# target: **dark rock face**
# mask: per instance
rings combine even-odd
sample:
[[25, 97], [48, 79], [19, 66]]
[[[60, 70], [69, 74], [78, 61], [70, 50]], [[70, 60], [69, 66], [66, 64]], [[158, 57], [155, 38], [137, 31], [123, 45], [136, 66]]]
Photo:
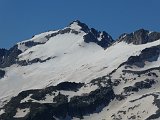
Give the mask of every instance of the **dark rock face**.
[[57, 91], [58, 89], [58, 91], [62, 90], [69, 91], [77, 91], [85, 84], [83, 83], [78, 83], [72, 82], [74, 83], [70, 82], [64, 82], [60, 83], [56, 86], [51, 86], [41, 90], [39, 90], [35, 92], [34, 93], [31, 97], [32, 98], [36, 100], [41, 100], [45, 99], [46, 94], [52, 94], [53, 91]]
[[142, 44], [146, 44], [146, 43], [155, 41], [159, 39], [160, 39], [160, 33], [156, 32], [151, 32], [150, 34], [150, 31], [142, 29], [138, 30], [132, 33], [128, 34], [126, 34], [126, 33], [121, 35], [118, 40], [120, 41], [124, 41], [128, 43], [128, 44], [132, 43], [136, 45]]
[[4, 77], [5, 73], [5, 71], [1, 70], [0, 71], [0, 79]]
[[84, 83], [80, 83], [70, 82], [61, 82], [63, 83], [59, 83], [56, 87], [57, 90], [61, 90], [70, 91], [78, 91], [83, 85], [84, 87]]
[[30, 47], [28, 48], [41, 44], [45, 44], [43, 43], [31, 41], [26, 41], [28, 42], [20, 43], [20, 45], [23, 44], [27, 47]]
[[0, 54], [1, 52], [0, 59], [0, 68], [8, 67], [16, 63], [18, 55], [22, 53], [22, 51], [18, 49], [18, 45], [16, 45], [14, 46], [8, 50], [0, 50], [1, 51]]
[[60, 30], [57, 32], [50, 34], [44, 37], [47, 37], [45, 38], [49, 40], [51, 37], [54, 37], [60, 34], [63, 34], [70, 33], [70, 32], [75, 34], [79, 34], [79, 31], [77, 31], [73, 29], [69, 28], [65, 28], [65, 29]]
[[[25, 61], [19, 61], [18, 59], [18, 55], [22, 53], [22, 51], [18, 49], [18, 45], [16, 45], [14, 46], [8, 50], [4, 49], [0, 49], [0, 68], [3, 68], [8, 67], [14, 64], [26, 65], [29, 64]], [[26, 47], [32, 47], [40, 44], [44, 44], [45, 43], [41, 43], [32, 41], [27, 41], [29, 42], [20, 43], [20, 45], [23, 44], [25, 44]], [[41, 62], [45, 62], [46, 60], [44, 61], [37, 58], [38, 59], [33, 59], [35, 60], [31, 61], [31, 64], [33, 61], [33, 63], [37, 61]], [[47, 61], [49, 59], [48, 57]]]
[[48, 40], [52, 37], [54, 37], [58, 35], [59, 34], [63, 34], [68, 33], [72, 30], [70, 28], [66, 28], [62, 30], [60, 30], [57, 32], [47, 35], [46, 37]]
[[17, 65], [18, 64], [22, 66], [25, 66], [30, 65], [35, 63], [39, 63], [37, 62], [42, 63], [52, 59], [56, 58], [56, 56], [52, 57], [49, 57], [43, 60], [39, 59], [41, 58], [36, 58], [30, 61], [28, 60], [29, 61], [25, 60], [17, 61]]
[[[0, 119], [3, 120], [42, 120], [46, 119], [49, 120], [54, 120], [54, 118], [62, 119], [63, 120], [66, 118], [70, 120], [74, 117], [83, 118], [84, 114], [85, 115], [91, 114], [95, 112], [100, 112], [103, 108], [104, 107], [110, 103], [110, 101], [114, 99], [115, 95], [112, 88], [110, 87], [101, 87], [96, 90], [84, 95], [80, 96], [75, 96], [70, 99], [70, 101], [68, 101], [68, 96], [64, 95], [59, 92], [59, 94], [53, 98], [53, 103], [42, 103], [32, 102], [31, 100], [21, 103], [21, 99], [22, 100], [31, 94], [32, 94], [31, 98], [35, 100], [45, 100], [46, 93], [52, 95], [54, 90], [54, 92], [56, 92], [60, 90], [74, 91], [79, 89], [79, 88], [83, 86], [83, 84], [81, 83], [73, 83], [65, 82], [57, 85], [58, 86], [53, 86], [45, 88], [46, 89], [32, 90], [24, 91], [20, 93], [15, 97], [14, 97], [5, 105], [3, 109], [5, 109], [5, 113], [0, 116]], [[29, 107], [30, 111], [25, 117], [21, 118], [16, 118], [12, 117], [17, 113], [17, 108], [24, 109]], [[100, 109], [97, 111], [98, 107]]]
[[71, 116], [75, 116], [81, 118], [82, 118], [82, 116], [87, 114], [94, 113], [97, 109], [98, 107], [103, 105], [105, 106], [109, 104], [111, 100], [115, 98], [115, 95], [113, 89], [109, 87], [107, 87], [102, 88], [104, 87], [101, 88], [96, 90], [90, 93], [88, 94], [90, 95], [80, 96], [76, 96], [72, 98], [71, 99], [69, 105], [69, 111], [71, 112]]
[[101, 41], [98, 42], [98, 46], [99, 45], [104, 48], [106, 48], [110, 46], [114, 41], [112, 37], [107, 33], [104, 31], [102, 33], [102, 37]]
[[151, 73], [150, 75], [155, 75], [157, 78], [157, 76], [154, 72], [152, 73], [152, 71], [155, 70], [159, 70], [160, 72], [160, 67], [153, 67], [155, 68], [146, 69], [148, 70], [138, 71], [126, 70], [122, 70], [123, 73], [130, 73], [139, 75], [143, 74], [147, 74]]
[[137, 56], [132, 56], [128, 58], [128, 60], [120, 65], [121, 66], [125, 64], [128, 65], [134, 65], [140, 67], [144, 67], [145, 63], [145, 61], [152, 62], [153, 61], [157, 61], [159, 56], [160, 56], [160, 45], [156, 46], [155, 46], [148, 48], [147, 48], [141, 51], [141, 54]]
[[5, 49], [0, 49], [0, 58], [5, 56], [7, 52], [7, 50]]
[[[112, 44], [114, 40], [112, 38], [109, 34], [103, 31], [103, 32], [98, 31], [93, 28], [91, 28], [91, 29], [84, 37], [84, 41], [87, 43], [92, 42], [96, 43], [100, 46], [105, 49], [106, 48]], [[98, 40], [99, 39], [101, 40]]]
[[[24, 91], [20, 93], [15, 97], [14, 97], [4, 106], [5, 112], [6, 113], [0, 116], [0, 120], [38, 120], [43, 120], [45, 119], [50, 120], [54, 120], [52, 116], [56, 115], [60, 117], [65, 117], [67, 111], [65, 111], [68, 105], [68, 100], [67, 96], [60, 94], [60, 93], [53, 99], [53, 103], [48, 104], [46, 103], [42, 104], [30, 101], [24, 103], [20, 103], [21, 101], [22, 100], [31, 94], [32, 94], [31, 98], [35, 100], [45, 100], [45, 96], [48, 94], [52, 95], [52, 92], [56, 92], [58, 90], [67, 90], [72, 91], [80, 89], [83, 85], [83, 83], [75, 83], [63, 82], [65, 83], [61, 83], [56, 86], [51, 86], [44, 89], [34, 90], [30, 90]], [[17, 111], [17, 108], [23, 109], [26, 108], [30, 108], [30, 113], [26, 116], [23, 118], [13, 118]], [[58, 102], [56, 103], [54, 103], [54, 102]], [[68, 85], [70, 86], [67, 86]], [[71, 88], [68, 88], [69, 87]]]
[[141, 89], [145, 89], [153, 87], [151, 86], [156, 83], [155, 80], [151, 79], [147, 79], [145, 80], [140, 82], [136, 82], [134, 85], [134, 86], [125, 87], [124, 90], [125, 93], [132, 92], [137, 92]]
[[0, 49], [0, 65], [4, 63], [4, 59], [8, 51], [9, 50], [4, 49]]

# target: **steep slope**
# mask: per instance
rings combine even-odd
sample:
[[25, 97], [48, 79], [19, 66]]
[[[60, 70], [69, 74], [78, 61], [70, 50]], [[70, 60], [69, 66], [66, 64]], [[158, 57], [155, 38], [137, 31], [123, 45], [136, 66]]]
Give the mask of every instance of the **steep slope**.
[[[104, 49], [96, 43], [88, 40], [89, 43], [86, 44], [84, 36], [90, 34], [91, 34], [91, 30], [84, 24], [79, 22], [80, 21], [75, 21], [67, 27], [62, 30], [48, 32], [37, 35], [30, 40], [23, 41], [17, 44], [14, 51], [8, 50], [12, 53], [8, 52], [1, 58], [4, 59], [4, 63], [2, 64], [6, 73], [4, 77], [0, 80], [4, 82], [1, 83], [2, 92], [1, 97], [7, 96], [9, 94], [16, 93], [21, 91], [25, 89], [32, 89], [41, 88], [46, 86], [50, 84], [56, 84], [62, 81], [68, 80], [71, 81], [81, 81], [86, 80], [86, 76], [84, 75], [84, 78], [77, 78], [80, 73], [89, 68], [86, 65], [96, 63], [94, 62], [101, 58], [94, 59], [99, 56], [104, 56]], [[7, 61], [3, 58], [8, 58], [14, 62], [9, 62], [9, 64], [3, 64]], [[92, 74], [92, 70], [87, 70], [86, 75]], [[97, 37], [97, 41], [101, 41], [101, 38]], [[13, 58], [13, 54], [15, 54], [18, 56]], [[98, 34], [104, 34], [99, 32]], [[20, 50], [22, 52], [16, 52]], [[11, 90], [7, 90], [8, 87]], [[110, 38], [109, 41], [110, 43]], [[78, 68], [78, 73], [77, 71]], [[8, 54], [9, 53], [9, 57]]]
[[[160, 40], [157, 33], [151, 37], [147, 38], [148, 34], [143, 35], [136, 32], [130, 37], [120, 37], [118, 41], [114, 42], [111, 36], [105, 32], [100, 32], [92, 28], [90, 29], [87, 25], [76, 20], [72, 22], [69, 26], [61, 30], [51, 31], [37, 35], [30, 39], [18, 43], [12, 48], [10, 50], [0, 49], [0, 112], [0, 119], [5, 120], [58, 120], [85, 119], [94, 120], [103, 119], [110, 120], [131, 119], [142, 120], [147, 119], [147, 120], [159, 118], [159, 87], [160, 71]], [[149, 32], [141, 30], [144, 32]]]
[[107, 107], [103, 109], [101, 113], [90, 115], [92, 116], [86, 116], [85, 119], [101, 119], [122, 120], [127, 119], [136, 120], [146, 120], [159, 119], [160, 115], [159, 112], [160, 108], [159, 103], [159, 93], [160, 67], [160, 40], [159, 43], [156, 45], [152, 47], [146, 48], [142, 50], [140, 54], [131, 56], [124, 62], [113, 72], [107, 76], [105, 77], [110, 79], [113, 84], [114, 93], [117, 95], [120, 95], [120, 98], [116, 99], [113, 100]]

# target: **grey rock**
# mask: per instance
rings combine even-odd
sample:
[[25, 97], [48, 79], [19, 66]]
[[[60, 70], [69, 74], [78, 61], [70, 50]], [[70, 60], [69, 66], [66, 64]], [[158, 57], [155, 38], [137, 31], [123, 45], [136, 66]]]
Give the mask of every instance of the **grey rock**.
[[[24, 91], [20, 93], [16, 96], [11, 99], [3, 108], [4, 110], [5, 108], [5, 113], [0, 116], [0, 119], [11, 120], [18, 120], [18, 119], [12, 117], [16, 114], [17, 108], [23, 109], [26, 108], [30, 108], [30, 113], [25, 116], [26, 117], [21, 118], [21, 120], [44, 120], [44, 118], [48, 120], [54, 120], [53, 117], [54, 116], [59, 119], [65, 120], [64, 119], [69, 115], [71, 120], [74, 117], [83, 118], [84, 114], [85, 115], [91, 114], [96, 112], [97, 108], [101, 108], [99, 112], [106, 106], [115, 98], [114, 90], [110, 87], [101, 87], [98, 89], [87, 94], [79, 96], [76, 96], [72, 97], [70, 101], [68, 101], [68, 96], [64, 95], [59, 92], [59, 94], [53, 98], [53, 103], [39, 103], [30, 101], [23, 103], [21, 103], [21, 99], [22, 100], [31, 94], [32, 94], [31, 98], [34, 99], [39, 100], [43, 100], [43, 99], [46, 95], [51, 93], [54, 91], [60, 91], [56, 89], [58, 89], [69, 90], [66, 88], [68, 84], [70, 84], [71, 88], [75, 89], [76, 86], [78, 90], [80, 86], [81, 88], [81, 83], [60, 83], [62, 84], [60, 84], [56, 86], [51, 86], [44, 89], [34, 90], [30, 90]], [[102, 107], [99, 106], [104, 106]]]
[[136, 56], [130, 56], [126, 62], [122, 63], [119, 67], [123, 66], [124, 65], [128, 65], [133, 66], [134, 65], [138, 67], [142, 67], [140, 68], [144, 67], [145, 63], [145, 61], [151, 62], [156, 61], [157, 61], [160, 54], [160, 45], [156, 46], [155, 46], [148, 48], [144, 48], [146, 49], [142, 50], [140, 55]]
[[146, 79], [146, 80], [138, 82], [135, 83], [134, 86], [129, 86], [122, 89], [124, 89], [124, 93], [133, 92], [137, 92], [141, 89], [147, 89], [152, 87], [152, 85], [156, 83], [154, 79]]
[[0, 79], [4, 77], [5, 75], [5, 71], [4, 70], [0, 70]]
[[[91, 28], [91, 29], [84, 37], [84, 41], [87, 43], [93, 42], [98, 44], [100, 46], [105, 49], [111, 45], [114, 41], [110, 35], [104, 31], [102, 32], [98, 31], [93, 28]], [[101, 40], [98, 40], [100, 36], [101, 36]]]
[[124, 41], [128, 43], [128, 44], [132, 43], [136, 45], [143, 44], [144, 44], [155, 41], [159, 39], [160, 39], [160, 33], [158, 32], [151, 32], [147, 30], [141, 29], [138, 30], [134, 32], [129, 34], [125, 33], [121, 35], [118, 39], [119, 42]]
[[22, 53], [22, 51], [18, 49], [18, 45], [16, 45], [14, 46], [8, 50], [0, 50], [3, 51], [3, 55], [1, 56], [0, 57], [0, 61], [1, 59], [0, 64], [0, 68], [3, 68], [8, 67], [16, 63], [18, 55]]

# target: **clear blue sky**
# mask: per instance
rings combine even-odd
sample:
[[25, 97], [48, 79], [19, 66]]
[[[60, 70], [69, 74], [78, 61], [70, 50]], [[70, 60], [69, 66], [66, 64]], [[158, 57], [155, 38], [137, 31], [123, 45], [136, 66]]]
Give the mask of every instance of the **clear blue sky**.
[[116, 38], [122, 33], [127, 32], [131, 32], [140, 28], [143, 28], [155, 31], [160, 31], [160, 0], [0, 0], [0, 48], [8, 48], [15, 44], [16, 42], [31, 38], [35, 34], [36, 34], [50, 30], [53, 30], [65, 27], [73, 20], [78, 19], [83, 22], [84, 22], [91, 27], [97, 28], [99, 30], [105, 30], [114, 37], [112, 38]]

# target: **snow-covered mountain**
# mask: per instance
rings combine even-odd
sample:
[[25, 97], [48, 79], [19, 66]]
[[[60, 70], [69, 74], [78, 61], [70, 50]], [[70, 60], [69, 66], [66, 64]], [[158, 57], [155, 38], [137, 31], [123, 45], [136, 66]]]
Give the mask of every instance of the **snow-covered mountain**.
[[69, 120], [73, 119], [76, 120], [80, 119], [91, 120], [145, 120], [160, 119], [160, 87], [160, 33], [156, 32], [151, 32], [147, 30], [141, 29], [129, 34], [122, 34], [115, 42], [109, 34], [104, 31], [101, 32], [93, 28], [89, 28], [87, 25], [76, 20], [63, 29], [55, 31], [51, 31], [39, 34], [34, 36], [30, 39], [18, 43], [9, 50], [4, 49], [0, 49], [0, 120]]

